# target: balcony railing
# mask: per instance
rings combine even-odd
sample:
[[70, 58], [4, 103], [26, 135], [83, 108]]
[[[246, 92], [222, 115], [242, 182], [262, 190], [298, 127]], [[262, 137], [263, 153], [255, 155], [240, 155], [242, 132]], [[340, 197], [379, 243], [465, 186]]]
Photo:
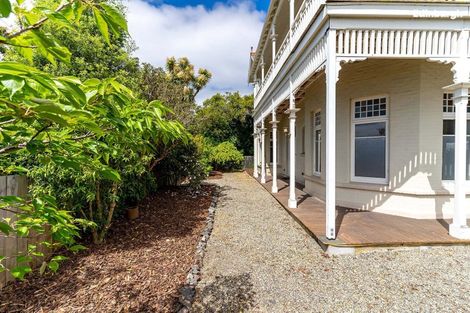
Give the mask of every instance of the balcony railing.
[[263, 97], [269, 87], [273, 82], [282, 67], [285, 63], [291, 53], [292, 49], [300, 40], [315, 16], [316, 13], [321, 5], [325, 3], [325, 0], [305, 0], [300, 9], [291, 28], [285, 37], [283, 42], [276, 53], [276, 56], [271, 65], [263, 81], [260, 85], [257, 93], [255, 96], [255, 108]]
[[373, 56], [377, 57], [384, 56], [399, 56], [404, 57], [408, 56], [419, 57], [445, 57], [458, 55], [458, 31], [422, 30], [342, 30], [338, 32], [337, 41], [337, 52], [338, 56]]

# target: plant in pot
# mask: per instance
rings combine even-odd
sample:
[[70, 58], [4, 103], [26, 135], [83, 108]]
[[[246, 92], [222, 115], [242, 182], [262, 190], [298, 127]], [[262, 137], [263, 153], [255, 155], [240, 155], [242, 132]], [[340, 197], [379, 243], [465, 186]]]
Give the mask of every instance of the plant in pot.
[[139, 205], [142, 200], [146, 198], [148, 194], [155, 190], [156, 186], [155, 181], [152, 176], [146, 173], [142, 175], [131, 175], [125, 178], [124, 182], [121, 189], [122, 193], [121, 200], [122, 198], [122, 205], [125, 209], [129, 220], [133, 220], [138, 218], [140, 214], [139, 209]]

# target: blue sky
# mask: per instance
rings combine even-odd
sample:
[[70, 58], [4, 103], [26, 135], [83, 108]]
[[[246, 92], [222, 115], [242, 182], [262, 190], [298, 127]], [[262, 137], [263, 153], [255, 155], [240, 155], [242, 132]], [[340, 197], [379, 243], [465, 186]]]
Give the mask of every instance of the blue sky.
[[206, 88], [199, 93], [197, 100], [199, 104], [216, 93], [221, 93], [239, 91], [243, 94], [252, 93], [252, 87], [248, 83], [248, 68], [250, 47], [256, 47], [264, 21], [269, 0], [227, 0], [223, 1], [211, 0], [198, 1], [194, 0], [127, 0], [128, 11], [127, 15], [130, 33], [138, 48], [135, 54], [143, 62], [149, 63], [155, 66], [163, 66], [168, 57], [188, 57], [196, 68], [203, 67], [212, 72], [213, 78]]
[[[215, 3], [219, 3], [234, 4], [237, 0], [206, 0], [202, 1], [198, 0], [152, 0], [148, 2], [158, 5], [163, 3], [171, 5], [178, 7], [190, 6], [203, 5], [207, 8], [213, 8]], [[267, 11], [269, 4], [270, 0], [258, 0], [256, 1], [252, 1], [258, 10], [262, 10]]]

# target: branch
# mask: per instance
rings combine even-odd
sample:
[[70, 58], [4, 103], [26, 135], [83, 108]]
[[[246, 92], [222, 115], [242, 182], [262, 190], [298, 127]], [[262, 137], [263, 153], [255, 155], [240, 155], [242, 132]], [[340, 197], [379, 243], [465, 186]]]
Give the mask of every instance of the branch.
[[[0, 148], [0, 155], [8, 153], [13, 151], [20, 150], [26, 148], [27, 144], [29, 143], [35, 138], [39, 135], [39, 132], [33, 136], [28, 142], [21, 143], [16, 145], [7, 146], [3, 148]], [[96, 134], [89, 132], [83, 135], [71, 138], [71, 140], [76, 141], [82, 140], [83, 139], [90, 138], [96, 136]], [[50, 140], [45, 140], [41, 142], [44, 144], [48, 144], [52, 141], [49, 139]], [[111, 127], [104, 130], [105, 132], [114, 129]], [[41, 131], [41, 132], [45, 130], [46, 129], [42, 130]], [[51, 126], [50, 124], [48, 127]]]
[[[5, 34], [4, 38], [11, 39], [17, 37], [28, 31], [34, 30], [40, 28], [48, 19], [49, 21], [49, 17], [46, 16], [35, 23], [14, 33], [9, 33]], [[76, 1], [72, 1], [70, 2], [66, 2], [60, 5], [54, 12], [56, 13], [61, 11], [71, 4]], [[4, 41], [0, 41], [0, 43], [3, 43], [8, 44], [8, 43]]]
[[40, 134], [45, 131], [50, 127], [53, 125], [50, 123], [47, 125], [46, 125], [42, 128], [37, 131], [35, 135], [33, 135], [33, 137], [27, 142], [30, 143]]
[[156, 165], [168, 156], [169, 154], [175, 147], [178, 143], [178, 141], [175, 141], [171, 146], [165, 149], [165, 150], [160, 157], [154, 160], [149, 168], [149, 171], [152, 171]]
[[0, 126], [6, 124], [14, 122], [16, 119], [12, 119], [2, 122], [0, 122]]
[[9, 209], [7, 207], [4, 207], [0, 208], [0, 210], [4, 210], [3, 211], [15, 214], [15, 215], [19, 213], [20, 212]]

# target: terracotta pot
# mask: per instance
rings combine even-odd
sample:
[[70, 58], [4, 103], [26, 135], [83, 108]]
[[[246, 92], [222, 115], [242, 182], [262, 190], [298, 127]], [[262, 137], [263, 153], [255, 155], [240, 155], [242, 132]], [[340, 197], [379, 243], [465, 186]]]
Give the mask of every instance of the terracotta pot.
[[138, 218], [139, 216], [139, 209], [136, 205], [136, 207], [128, 208], [127, 211], [128, 219], [130, 220], [134, 220]]

